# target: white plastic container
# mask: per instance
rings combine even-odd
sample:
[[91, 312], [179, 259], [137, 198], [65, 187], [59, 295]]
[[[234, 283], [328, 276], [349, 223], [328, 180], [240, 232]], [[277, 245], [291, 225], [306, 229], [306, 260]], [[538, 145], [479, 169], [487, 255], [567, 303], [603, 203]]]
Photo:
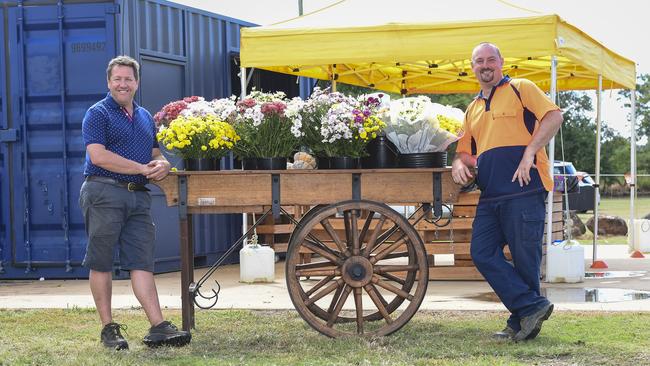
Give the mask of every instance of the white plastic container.
[[650, 252], [650, 220], [644, 219], [634, 219], [634, 242], [631, 244], [628, 233], [628, 243], [630, 252], [637, 251], [637, 250], [641, 252], [646, 253]]
[[275, 254], [273, 249], [268, 246], [266, 246], [255, 244], [247, 244], [239, 251], [240, 259], [240, 282], [248, 283], [263, 282], [273, 282], [275, 275]]
[[584, 248], [574, 239], [569, 241], [555, 241], [547, 248], [546, 277], [546, 281], [552, 283], [562, 282], [565, 283], [576, 283], [584, 281], [585, 267]]

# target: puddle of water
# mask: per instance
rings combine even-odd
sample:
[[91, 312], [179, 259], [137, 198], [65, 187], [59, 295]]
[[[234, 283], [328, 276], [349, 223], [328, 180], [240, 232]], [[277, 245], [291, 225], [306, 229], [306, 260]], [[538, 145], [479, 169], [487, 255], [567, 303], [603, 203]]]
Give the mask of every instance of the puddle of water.
[[[542, 295], [546, 296], [551, 302], [566, 303], [606, 303], [650, 299], [650, 292], [627, 289], [609, 288], [542, 288]], [[481, 301], [496, 302], [501, 302], [496, 294], [492, 292], [487, 293], [482, 293], [468, 298]]]
[[647, 271], [605, 271], [601, 272], [585, 272], [585, 279], [612, 278], [622, 278], [641, 277], [646, 275]]

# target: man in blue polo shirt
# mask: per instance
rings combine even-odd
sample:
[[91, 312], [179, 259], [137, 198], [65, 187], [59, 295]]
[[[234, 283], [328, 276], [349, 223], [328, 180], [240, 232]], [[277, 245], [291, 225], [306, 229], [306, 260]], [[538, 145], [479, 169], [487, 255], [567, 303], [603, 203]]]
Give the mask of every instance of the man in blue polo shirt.
[[191, 333], [177, 330], [173, 324], [163, 318], [153, 275], [154, 227], [150, 213], [151, 198], [145, 185], [151, 180], [161, 180], [169, 173], [170, 165], [158, 147], [154, 122], [149, 112], [134, 102], [134, 96], [138, 87], [139, 65], [135, 60], [127, 56], [119, 56], [109, 62], [107, 72], [108, 96], [88, 109], [83, 119], [82, 132], [86, 147], [85, 180], [81, 188], [79, 202], [84, 218], [88, 240], [87, 249], [83, 265], [90, 269], [89, 281], [91, 290], [102, 325], [101, 340], [104, 346], [118, 350], [128, 348], [128, 344], [120, 332], [126, 326], [113, 322], [111, 309], [112, 277], [114, 246], [119, 243], [120, 268], [129, 271], [134, 293], [148, 317], [151, 327], [143, 342], [150, 347], [165, 345], [180, 346], [190, 343]]

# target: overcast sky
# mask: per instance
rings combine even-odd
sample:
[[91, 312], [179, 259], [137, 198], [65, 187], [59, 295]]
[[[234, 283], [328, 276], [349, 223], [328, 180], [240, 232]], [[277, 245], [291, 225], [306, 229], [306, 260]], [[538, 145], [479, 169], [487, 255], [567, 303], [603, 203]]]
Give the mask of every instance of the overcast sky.
[[[613, 51], [637, 63], [637, 73], [650, 73], [650, 47], [648, 43], [650, 36], [650, 28], [648, 24], [650, 13], [650, 1], [642, 0], [504, 0], [504, 1], [521, 7], [546, 13], [556, 13]], [[198, 0], [178, 0], [177, 2], [206, 9], [221, 14], [263, 25], [275, 23], [298, 15], [298, 0], [220, 0], [216, 1]], [[619, 94], [615, 91], [604, 91], [603, 96], [603, 118], [609, 126], [619, 131], [623, 135], [629, 138], [629, 123], [626, 117], [629, 111], [622, 108], [616, 100]], [[303, 0], [303, 12], [307, 13], [336, 3], [341, 0]], [[398, 0], [376, 0], [375, 4], [379, 7], [383, 6], [389, 11], [396, 8], [402, 3]], [[362, 17], [364, 14], [350, 14], [351, 17]], [[406, 9], [411, 12], [417, 9]], [[425, 1], [440, 1], [438, 0], [421, 0]]]

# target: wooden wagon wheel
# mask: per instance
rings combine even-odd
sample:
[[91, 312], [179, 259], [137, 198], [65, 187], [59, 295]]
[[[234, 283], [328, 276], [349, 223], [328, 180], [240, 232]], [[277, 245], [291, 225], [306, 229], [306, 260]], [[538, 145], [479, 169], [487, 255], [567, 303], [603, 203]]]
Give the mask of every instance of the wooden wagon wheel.
[[[355, 201], [342, 202], [321, 208], [302, 221], [291, 236], [286, 261], [286, 277], [290, 296], [298, 312], [313, 328], [326, 335], [333, 337], [355, 334], [367, 336], [381, 336], [390, 334], [405, 325], [418, 309], [424, 297], [428, 282], [428, 270], [426, 253], [420, 237], [408, 220], [385, 204], [369, 201]], [[312, 263], [300, 264], [300, 253], [314, 253]]]

